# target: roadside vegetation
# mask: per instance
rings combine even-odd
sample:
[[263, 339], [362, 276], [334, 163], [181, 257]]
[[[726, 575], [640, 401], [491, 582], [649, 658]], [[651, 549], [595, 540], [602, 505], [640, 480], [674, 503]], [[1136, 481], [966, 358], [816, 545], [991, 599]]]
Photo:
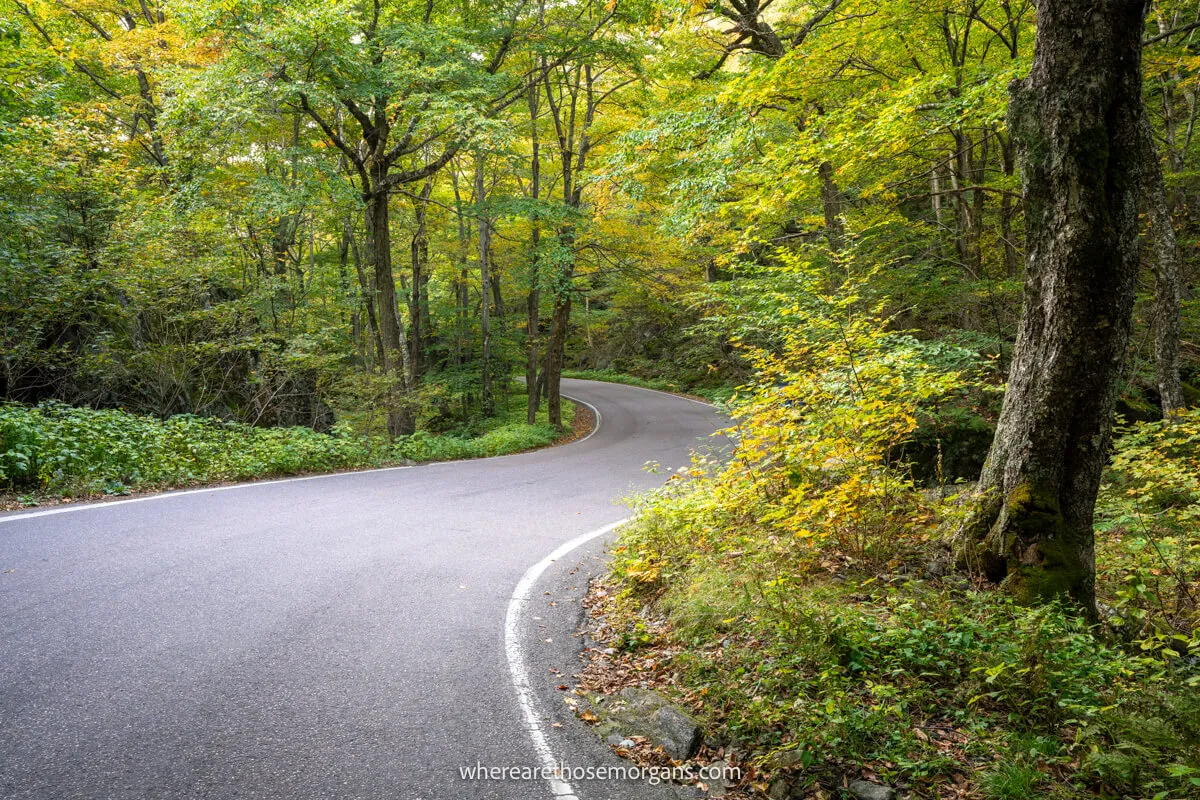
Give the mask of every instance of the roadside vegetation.
[[[163, 419], [116, 410], [94, 410], [48, 401], [35, 406], [0, 405], [0, 503], [35, 505], [42, 500], [112, 495], [219, 482], [503, 455], [550, 445], [564, 435], [546, 422], [544, 409], [535, 425], [524, 424], [524, 399], [509, 415], [492, 417], [471, 429], [435, 434], [422, 431], [392, 439], [381, 433], [369, 435], [344, 426], [323, 434], [306, 427], [259, 427], [191, 415], [177, 415]], [[575, 405], [570, 403], [564, 413], [568, 424], [574, 421]]]
[[[1062, 603], [1027, 606], [959, 568], [951, 544], [968, 508], [970, 463], [956, 476], [948, 473], [950, 444], [996, 413], [995, 366], [971, 351], [895, 332], [851, 288], [810, 302], [778, 351], [755, 353], [756, 381], [743, 389], [729, 433], [737, 448], [725, 463], [699, 460], [660, 489], [637, 498], [638, 513], [615, 547], [611, 573], [594, 594], [622, 670], [616, 686], [650, 684], [689, 706], [722, 747], [739, 754], [747, 793], [797, 797], [828, 796], [860, 777], [924, 797], [953, 795], [1005, 800], [1033, 797], [1200, 797], [1200, 410], [1184, 411], [1172, 420], [1124, 424], [1097, 503], [1097, 593], [1103, 621], [1095, 627]], [[600, 675], [615, 665], [600, 655]]]

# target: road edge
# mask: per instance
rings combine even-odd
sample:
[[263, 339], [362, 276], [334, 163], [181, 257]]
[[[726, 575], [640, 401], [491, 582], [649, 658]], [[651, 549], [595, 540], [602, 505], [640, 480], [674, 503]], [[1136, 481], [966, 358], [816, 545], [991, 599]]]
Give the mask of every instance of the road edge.
[[476, 462], [522, 455], [556, 447], [566, 447], [585, 442], [598, 432], [602, 424], [602, 417], [598, 409], [590, 403], [564, 394], [563, 397], [592, 411], [595, 418], [591, 431], [583, 437], [559, 444], [552, 444], [530, 450], [491, 456], [441, 461], [432, 461], [398, 466], [343, 470], [291, 477], [241, 481], [212, 486], [204, 486], [187, 489], [165, 489], [161, 491], [151, 491], [135, 497], [107, 500], [91, 500], [62, 503], [53, 507], [25, 510], [0, 511], [0, 524], [11, 521], [92, 509], [111, 507], [166, 498], [287, 483], [333, 478], [347, 475], [379, 473], [467, 462]]
[[525, 658], [520, 642], [520, 633], [523, 615], [537, 581], [549, 567], [559, 559], [586, 543], [612, 532], [630, 521], [624, 518], [608, 525], [573, 538], [561, 545], [526, 571], [514, 589], [507, 607], [504, 630], [504, 649], [519, 706], [536, 753], [546, 775], [552, 794], [562, 800], [579, 800], [572, 785], [557, 775], [558, 769], [545, 729], [540, 719], [544, 712], [539, 713], [540, 704], [530, 681]]

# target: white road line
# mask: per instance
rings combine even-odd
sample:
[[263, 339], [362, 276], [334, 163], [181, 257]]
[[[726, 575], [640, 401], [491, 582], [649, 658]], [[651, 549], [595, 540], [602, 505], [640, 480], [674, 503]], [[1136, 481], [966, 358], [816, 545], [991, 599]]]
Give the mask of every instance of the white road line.
[[574, 442], [569, 442], [568, 444], [580, 443], [586, 441], [596, 434], [600, 428], [602, 418], [599, 410], [593, 405], [585, 401], [565, 395], [561, 396], [577, 404], [584, 405], [592, 411], [595, 417], [591, 431], [585, 436]]
[[[628, 522], [627, 518], [569, 540], [526, 571], [515, 588], [510, 599], [505, 620], [505, 650], [513, 683], [517, 693], [518, 702], [537, 755], [544, 769], [551, 773], [556, 770], [557, 764], [540, 717], [540, 708], [527, 672], [520, 643], [520, 630], [523, 613], [538, 579], [551, 564], [581, 545], [606, 534]], [[568, 781], [551, 777], [548, 781], [552, 793], [560, 800], [578, 800], [574, 789]]]
[[[548, 448], [538, 448], [534, 451], [479, 458], [473, 458], [390, 467], [355, 470], [259, 481], [247, 481], [213, 487], [167, 491], [133, 498], [85, 503], [70, 503], [46, 509], [23, 512], [0, 514], [0, 523], [46, 516], [163, 499], [185, 495], [209, 493], [294, 482], [317, 480], [357, 474], [388, 472], [430, 466], [489, 460], [536, 452]], [[600, 428], [601, 418], [600, 411], [588, 402], [563, 395], [568, 400], [588, 407], [595, 415], [595, 421], [591, 431], [583, 438], [561, 445], [567, 446], [585, 441], [593, 436]]]
[[394, 471], [398, 470], [413, 469], [412, 465], [328, 473], [306, 476], [259, 481], [250, 481], [221, 486], [183, 490], [169, 491], [126, 499], [85, 503], [70, 503], [48, 509], [0, 515], [0, 523], [36, 517], [103, 508], [170, 498], [185, 495], [201, 494], [294, 482], [309, 481], [356, 474]]

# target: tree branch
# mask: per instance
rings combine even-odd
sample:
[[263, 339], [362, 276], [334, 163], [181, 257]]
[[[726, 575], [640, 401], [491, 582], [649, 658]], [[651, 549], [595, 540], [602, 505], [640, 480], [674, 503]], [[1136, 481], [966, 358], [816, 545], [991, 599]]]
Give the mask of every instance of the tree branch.
[[1143, 40], [1142, 44], [1145, 46], [1166, 40], [1172, 36], [1190, 31], [1200, 27], [1200, 21], [1196, 21], [1166, 31], [1149, 38]]

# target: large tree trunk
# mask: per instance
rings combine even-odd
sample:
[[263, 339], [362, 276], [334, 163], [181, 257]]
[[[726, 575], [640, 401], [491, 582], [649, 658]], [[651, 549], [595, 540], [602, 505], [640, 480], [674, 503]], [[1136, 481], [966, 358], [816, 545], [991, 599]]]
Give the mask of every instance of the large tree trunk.
[[389, 433], [394, 436], [412, 434], [415, 429], [415, 418], [407, 403], [411, 382], [410, 361], [403, 328], [400, 321], [391, 255], [389, 199], [387, 189], [374, 191], [365, 198], [366, 239], [368, 246], [368, 260], [374, 268], [375, 284], [376, 313], [384, 351], [383, 370], [393, 372], [397, 397], [389, 401], [388, 420]]
[[1148, 221], [1149, 237], [1153, 251], [1156, 281], [1154, 315], [1156, 378], [1160, 394], [1163, 414], [1168, 417], [1186, 407], [1179, 368], [1180, 312], [1182, 289], [1180, 257], [1161, 168], [1148, 121], [1143, 124], [1142, 138], [1144, 166], [1142, 187]]
[[1140, 0], [1040, 0], [1034, 60], [1030, 77], [1012, 84], [1009, 119], [1022, 169], [1027, 222], [1026, 281], [1024, 303], [1008, 385], [993, 445], [982, 474], [980, 508], [963, 530], [966, 555], [1019, 598], [1030, 603], [1066, 595], [1089, 615], [1095, 615], [1093, 510], [1107, 454], [1113, 408], [1128, 341], [1139, 261], [1137, 206], [1142, 147], [1141, 42], [1145, 4]]

